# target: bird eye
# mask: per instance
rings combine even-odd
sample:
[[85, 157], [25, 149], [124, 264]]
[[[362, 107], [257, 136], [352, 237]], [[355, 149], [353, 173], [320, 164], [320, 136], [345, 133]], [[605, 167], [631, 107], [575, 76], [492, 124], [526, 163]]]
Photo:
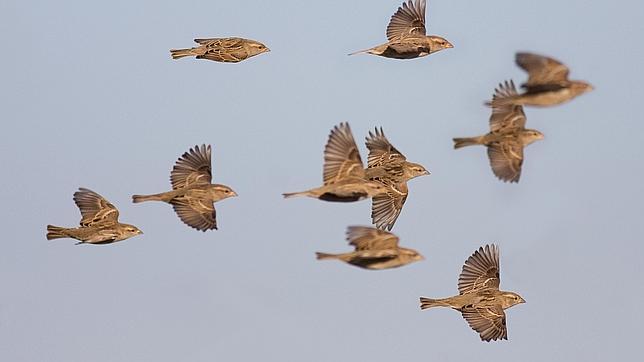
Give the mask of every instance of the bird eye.
[[227, 193], [231, 192], [228, 190], [223, 191], [226, 193]]

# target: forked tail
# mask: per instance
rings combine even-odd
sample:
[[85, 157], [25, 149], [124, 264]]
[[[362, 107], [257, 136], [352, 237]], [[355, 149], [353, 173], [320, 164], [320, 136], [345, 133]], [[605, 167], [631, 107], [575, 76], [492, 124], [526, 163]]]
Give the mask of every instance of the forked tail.
[[152, 195], [133, 195], [132, 197], [133, 203], [139, 203], [149, 201], [164, 201], [164, 199], [161, 194], [154, 194]]
[[339, 257], [339, 256], [335, 254], [331, 254], [319, 252], [316, 252], [316, 258], [317, 260], [321, 260], [338, 259]]
[[421, 310], [427, 309], [433, 307], [446, 306], [450, 307], [450, 304], [444, 301], [446, 300], [442, 299], [433, 299], [422, 297], [420, 297], [420, 306]]
[[60, 227], [52, 225], [47, 225], [47, 232], [46, 236], [47, 240], [50, 240], [70, 237], [64, 233], [65, 229], [65, 228]]
[[174, 59], [178, 59], [183, 57], [192, 56], [197, 56], [202, 54], [203, 53], [197, 50], [199, 48], [191, 48], [189, 49], [174, 49], [170, 50], [172, 58]]
[[475, 137], [457, 138], [453, 138], [454, 144], [454, 148], [457, 149], [468, 146], [476, 145], [481, 144], [481, 141], [483, 137], [479, 137]]

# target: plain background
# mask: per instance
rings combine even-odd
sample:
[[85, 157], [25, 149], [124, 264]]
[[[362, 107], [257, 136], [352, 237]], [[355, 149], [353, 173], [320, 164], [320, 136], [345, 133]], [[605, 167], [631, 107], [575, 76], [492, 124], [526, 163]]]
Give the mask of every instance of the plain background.
[[[636, 360], [641, 352], [644, 294], [642, 273], [643, 133], [641, 112], [644, 56], [641, 1], [431, 1], [428, 5], [428, 31], [449, 39], [456, 47], [410, 62], [363, 55], [348, 58], [347, 53], [383, 43], [386, 24], [401, 1], [106, 1], [2, 1], [0, 5], [2, 131], [0, 135], [2, 248], [0, 258], [0, 358], [5, 361], [405, 361], [417, 360], [572, 361]], [[410, 196], [394, 229], [404, 245], [419, 250], [427, 260], [398, 269], [370, 272], [337, 262], [316, 262], [314, 251], [340, 252], [350, 250], [343, 238], [347, 225], [370, 225], [370, 201], [339, 205], [310, 199], [283, 200], [280, 193], [314, 187], [321, 182], [322, 152], [330, 128], [341, 121], [349, 121], [365, 160], [364, 135], [381, 125], [391, 142], [411, 160], [424, 164], [433, 174], [410, 181]], [[485, 133], [490, 111], [482, 105], [498, 82], [511, 78], [521, 84], [526, 75], [513, 64], [514, 53], [523, 49], [553, 56], [571, 66], [571, 78], [591, 81], [596, 90], [559, 107], [526, 110], [529, 126], [544, 132], [546, 139], [527, 147], [520, 184], [503, 184], [492, 175], [483, 147], [453, 151], [451, 137]], [[501, 247], [501, 289], [519, 292], [528, 302], [507, 311], [509, 341], [483, 343], [457, 312], [447, 309], [418, 310], [418, 296], [453, 296], [463, 261], [478, 247], [492, 241]], [[167, 204], [131, 204], [131, 194], [169, 190], [168, 174], [176, 158], [195, 144], [213, 144], [214, 181], [232, 186], [241, 196], [217, 204], [219, 231], [200, 233], [182, 224]], [[109, 246], [75, 245], [73, 240], [45, 241], [45, 224], [76, 226], [80, 217], [71, 196], [80, 185], [97, 191], [121, 209], [121, 221], [138, 225], [146, 234]], [[191, 47], [193, 37], [240, 36], [262, 41], [273, 51], [235, 65], [169, 57], [169, 48]]]

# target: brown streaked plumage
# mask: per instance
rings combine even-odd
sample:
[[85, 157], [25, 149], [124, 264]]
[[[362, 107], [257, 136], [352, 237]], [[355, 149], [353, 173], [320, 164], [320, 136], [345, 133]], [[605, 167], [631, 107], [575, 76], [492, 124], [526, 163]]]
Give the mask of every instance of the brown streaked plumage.
[[459, 295], [442, 299], [419, 298], [421, 310], [433, 307], [449, 307], [460, 311], [472, 329], [479, 333], [482, 340], [488, 342], [492, 340], [507, 339], [507, 333], [506, 318], [504, 310], [521, 303], [525, 303], [524, 299], [515, 292], [499, 291], [500, 278], [499, 251], [496, 245], [492, 244], [481, 247], [468, 258], [464, 265], [458, 281]]
[[378, 182], [366, 180], [364, 168], [359, 152], [348, 123], [341, 123], [333, 128], [329, 136], [324, 153], [323, 180], [323, 186], [305, 191], [283, 194], [285, 198], [300, 196], [306, 196], [326, 201], [339, 202], [352, 202], [372, 197], [386, 191], [386, 187]]
[[426, 0], [409, 0], [401, 5], [391, 18], [386, 31], [388, 42], [369, 49], [363, 50], [349, 54], [367, 53], [384, 57], [398, 59], [411, 59], [426, 56], [444, 49], [453, 48], [452, 44], [444, 38], [432, 35], [428, 36], [426, 34], [425, 20]]
[[386, 187], [386, 192], [373, 197], [372, 210], [372, 222], [377, 228], [391, 230], [401, 212], [408, 195], [407, 181], [417, 177], [431, 174], [422, 165], [407, 161], [406, 157], [389, 142], [382, 129], [376, 128], [374, 133], [370, 132], [366, 140], [366, 145], [369, 150], [368, 166], [365, 171], [367, 179], [380, 183]]
[[236, 63], [257, 55], [270, 51], [270, 49], [263, 44], [254, 40], [246, 39], [235, 37], [227, 38], [193, 39], [199, 46], [188, 49], [176, 49], [170, 50], [173, 59], [177, 59], [188, 56], [194, 56], [198, 59], [205, 59], [219, 62]]
[[50, 225], [47, 226], [47, 240], [62, 238], [71, 238], [81, 241], [77, 244], [89, 243], [87, 244], [107, 244], [124, 240], [143, 233], [135, 226], [118, 222], [119, 213], [114, 205], [97, 193], [85, 188], [80, 188], [74, 195], [74, 200], [81, 213], [80, 227], [76, 228], [66, 228]]
[[193, 228], [202, 231], [217, 229], [216, 214], [214, 203], [230, 197], [238, 196], [229, 186], [218, 184], [211, 184], [212, 179], [211, 158], [211, 146], [205, 144], [200, 147], [196, 146], [183, 154], [174, 165], [170, 178], [173, 190], [168, 192], [150, 195], [133, 195], [133, 202], [138, 203], [148, 201], [161, 201], [171, 204], [179, 217], [184, 223]]
[[582, 94], [594, 89], [589, 83], [582, 81], [568, 79], [569, 69], [562, 63], [552, 58], [535, 54], [521, 52], [516, 54], [515, 59], [517, 65], [529, 73], [529, 80], [521, 86], [526, 90], [523, 94], [519, 94], [507, 95], [503, 97], [498, 97], [490, 102], [485, 103], [489, 106], [512, 104], [518, 105], [537, 106], [543, 107], [557, 105], [569, 101]]
[[493, 172], [499, 179], [505, 182], [518, 182], [520, 178], [523, 160], [523, 151], [524, 147], [538, 140], [543, 139], [543, 134], [536, 130], [526, 129], [526, 118], [522, 106], [505, 103], [493, 103], [498, 98], [512, 98], [518, 94], [513, 82], [506, 81], [496, 88], [493, 100], [492, 114], [490, 118], [490, 132], [483, 136], [453, 139], [455, 149], [473, 145], [483, 145], [487, 146], [490, 163]]
[[412, 249], [399, 247], [399, 238], [393, 234], [386, 231], [370, 227], [352, 226], [347, 229], [347, 239], [350, 245], [355, 247], [355, 251], [347, 253], [339, 254], [316, 253], [317, 260], [332, 259], [337, 259], [352, 265], [362, 268], [374, 270], [379, 270], [399, 267], [413, 262], [423, 260], [422, 255]]

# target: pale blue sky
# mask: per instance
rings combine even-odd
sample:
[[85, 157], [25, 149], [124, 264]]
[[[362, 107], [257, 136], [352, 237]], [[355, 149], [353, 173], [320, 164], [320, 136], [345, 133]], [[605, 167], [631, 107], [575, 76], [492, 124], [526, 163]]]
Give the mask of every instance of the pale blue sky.
[[[385, 26], [401, 1], [218, 1], [146, 2], [28, 1], [5, 0], [0, 5], [0, 97], [3, 108], [0, 158], [4, 181], [0, 190], [3, 238], [0, 256], [0, 358], [4, 361], [410, 361], [415, 360], [574, 361], [637, 360], [644, 316], [642, 214], [644, 200], [642, 150], [644, 127], [638, 106], [644, 98], [642, 1], [428, 1], [428, 30], [451, 41], [456, 47], [418, 60], [402, 61], [345, 54], [384, 42]], [[315, 261], [314, 251], [349, 251], [343, 237], [347, 225], [369, 225], [370, 203], [335, 204], [306, 199], [284, 201], [280, 193], [315, 186], [321, 182], [322, 152], [330, 128], [341, 121], [349, 121], [362, 152], [364, 135], [375, 126], [382, 126], [390, 140], [411, 160], [424, 164], [433, 174], [410, 182], [410, 197], [393, 231], [409, 246], [423, 253], [427, 260], [399, 269], [372, 273], [340, 263]], [[483, 147], [453, 151], [451, 137], [486, 133], [489, 110], [482, 105], [498, 82], [511, 78], [520, 83], [526, 76], [512, 61], [518, 49], [552, 55], [572, 67], [571, 77], [590, 81], [597, 89], [567, 104], [551, 109], [527, 109], [528, 126], [542, 131], [547, 138], [528, 147], [520, 184], [503, 184], [492, 175]], [[417, 297], [454, 295], [462, 263], [476, 248], [488, 242], [498, 242], [501, 250], [501, 288], [519, 292], [528, 302], [508, 310], [509, 342], [483, 343], [457, 312], [445, 308], [420, 312]], [[169, 189], [168, 174], [177, 156], [201, 142], [213, 144], [214, 181], [232, 186], [241, 196], [217, 204], [220, 231], [201, 233], [182, 225], [168, 204], [131, 204], [130, 195]], [[80, 217], [71, 196], [80, 185], [101, 193], [120, 209], [122, 221], [138, 225], [146, 234], [108, 246], [74, 246], [74, 240], [45, 241], [45, 224], [76, 226]], [[192, 38], [236, 35], [263, 41], [273, 52], [236, 64], [170, 58], [168, 49], [192, 46]]]

